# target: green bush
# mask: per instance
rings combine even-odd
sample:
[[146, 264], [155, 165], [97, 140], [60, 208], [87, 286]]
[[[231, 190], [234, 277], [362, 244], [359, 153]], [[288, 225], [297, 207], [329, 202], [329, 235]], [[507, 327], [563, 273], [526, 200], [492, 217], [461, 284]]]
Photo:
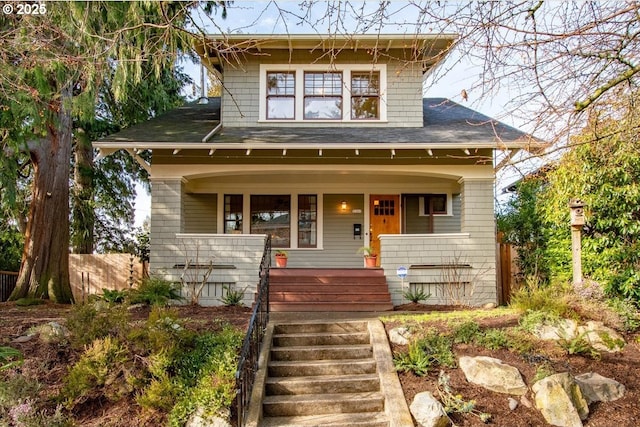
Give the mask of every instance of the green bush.
[[419, 376], [424, 376], [428, 372], [429, 368], [437, 366], [456, 367], [456, 359], [452, 349], [453, 340], [449, 337], [438, 333], [434, 331], [429, 331], [425, 336], [410, 343], [406, 352], [399, 353], [394, 356], [394, 363], [397, 370], [407, 372], [412, 372]]
[[[116, 380], [120, 377], [123, 372], [124, 365], [128, 358], [127, 350], [116, 340], [108, 336], [101, 339], [96, 339], [91, 345], [86, 348], [79, 361], [72, 366], [64, 380], [64, 386], [61, 394], [68, 406], [72, 406], [79, 399], [89, 394], [93, 389], [107, 385], [117, 388]], [[110, 397], [110, 393], [107, 393], [107, 397]]]
[[129, 328], [129, 323], [130, 316], [128, 310], [122, 306], [110, 306], [98, 300], [95, 304], [75, 305], [67, 317], [67, 327], [71, 333], [71, 342], [74, 347], [81, 348], [93, 342], [94, 340], [106, 337], [110, 335], [123, 338], [127, 335]]
[[640, 329], [640, 313], [637, 306], [632, 301], [628, 299], [613, 298], [607, 301], [607, 304], [612, 311], [619, 317], [623, 327], [626, 332], [634, 332]]
[[223, 291], [226, 291], [223, 297], [219, 300], [226, 306], [242, 306], [245, 293], [245, 289], [241, 290], [231, 289], [230, 285], [223, 286]]
[[470, 344], [474, 342], [482, 333], [478, 323], [472, 320], [471, 320], [460, 323], [454, 327], [451, 334], [453, 339], [454, 343], [459, 344], [459, 343]]
[[554, 313], [552, 313], [545, 311], [532, 310], [528, 310], [519, 320], [519, 327], [525, 331], [532, 333], [540, 326], [546, 324], [551, 324], [555, 323], [559, 321], [560, 317]]
[[31, 398], [35, 398], [42, 389], [42, 385], [36, 380], [20, 374], [10, 374], [2, 377], [2, 381], [0, 381], [0, 413], [7, 413], [14, 406], [21, 402]]
[[585, 337], [587, 331], [573, 338], [568, 339], [564, 338], [560, 338], [557, 343], [566, 351], [568, 355], [580, 355], [592, 358], [598, 360], [601, 358], [601, 354], [594, 348], [591, 345]]
[[570, 317], [575, 315], [571, 309], [567, 295], [568, 293], [568, 288], [567, 284], [559, 282], [548, 284], [544, 284], [535, 278], [530, 277], [525, 284], [512, 295], [511, 299], [510, 306], [519, 310], [524, 313], [530, 311], [542, 311], [550, 313], [560, 317]]
[[405, 292], [402, 294], [404, 298], [414, 303], [420, 303], [421, 301], [425, 301], [431, 297], [431, 296], [430, 292], [429, 294], [425, 293], [423, 289], [417, 289], [417, 288], [413, 291], [409, 290]]
[[109, 303], [123, 303], [128, 296], [128, 292], [125, 290], [112, 290], [104, 288], [102, 290], [102, 295], [99, 295], [101, 299]]
[[507, 335], [504, 330], [500, 329], [486, 329], [484, 333], [478, 336], [476, 340], [477, 345], [486, 348], [490, 350], [495, 350], [503, 348], [508, 348], [510, 345], [510, 341]]
[[138, 288], [133, 290], [131, 294], [131, 303], [143, 303], [149, 305], [158, 305], [163, 306], [167, 305], [170, 300], [183, 300], [183, 298], [180, 294], [178, 285], [167, 280], [157, 277], [149, 277], [144, 279]]

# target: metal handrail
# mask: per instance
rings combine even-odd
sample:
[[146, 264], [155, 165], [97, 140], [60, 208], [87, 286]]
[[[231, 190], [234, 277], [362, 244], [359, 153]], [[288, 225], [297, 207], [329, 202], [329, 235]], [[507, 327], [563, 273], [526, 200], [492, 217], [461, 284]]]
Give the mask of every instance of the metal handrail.
[[254, 306], [246, 335], [242, 347], [236, 373], [236, 411], [237, 427], [244, 426], [245, 417], [258, 368], [260, 349], [269, 318], [269, 273], [271, 262], [271, 237], [266, 236], [264, 250], [260, 266], [259, 273], [258, 295]]

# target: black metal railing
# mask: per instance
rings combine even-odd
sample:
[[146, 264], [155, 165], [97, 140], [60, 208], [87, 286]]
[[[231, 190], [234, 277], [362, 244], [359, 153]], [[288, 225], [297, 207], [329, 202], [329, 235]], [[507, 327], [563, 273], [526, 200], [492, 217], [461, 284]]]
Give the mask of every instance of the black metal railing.
[[240, 355], [236, 375], [236, 411], [237, 427], [243, 427], [257, 371], [261, 346], [269, 318], [269, 273], [271, 261], [271, 237], [267, 235], [259, 271], [258, 293]]

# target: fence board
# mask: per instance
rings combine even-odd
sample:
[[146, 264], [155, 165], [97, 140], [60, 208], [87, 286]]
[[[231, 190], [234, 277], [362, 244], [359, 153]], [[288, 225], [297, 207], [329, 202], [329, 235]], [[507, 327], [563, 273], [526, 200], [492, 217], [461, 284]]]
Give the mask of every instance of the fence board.
[[111, 290], [120, 290], [129, 289], [137, 285], [143, 277], [143, 267], [139, 259], [128, 254], [69, 254], [71, 288], [76, 302], [82, 302], [84, 297], [85, 302], [89, 294], [101, 294], [103, 288]]

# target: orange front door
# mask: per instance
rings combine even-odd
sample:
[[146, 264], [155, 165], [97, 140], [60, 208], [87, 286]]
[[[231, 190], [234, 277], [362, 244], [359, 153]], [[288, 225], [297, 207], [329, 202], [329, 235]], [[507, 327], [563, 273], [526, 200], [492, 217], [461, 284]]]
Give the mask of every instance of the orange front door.
[[380, 264], [380, 247], [379, 234], [400, 234], [400, 208], [398, 195], [370, 195], [370, 245], [378, 256], [378, 267]]

